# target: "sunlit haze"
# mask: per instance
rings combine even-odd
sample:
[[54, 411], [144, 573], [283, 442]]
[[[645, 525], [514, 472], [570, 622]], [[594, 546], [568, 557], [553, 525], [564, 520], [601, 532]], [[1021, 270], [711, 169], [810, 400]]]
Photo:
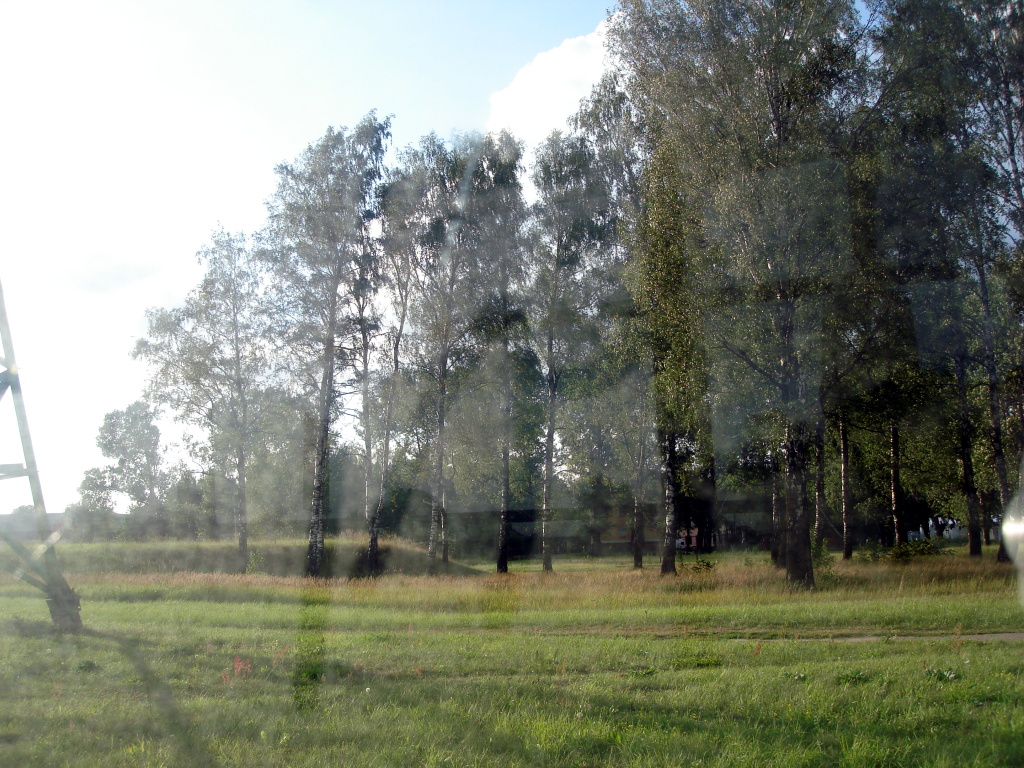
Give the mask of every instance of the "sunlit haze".
[[[104, 463], [94, 441], [104, 414], [140, 398], [145, 384], [145, 367], [129, 358], [134, 342], [145, 331], [145, 308], [178, 304], [201, 275], [195, 256], [214, 228], [251, 232], [262, 226], [277, 164], [294, 158], [330, 126], [354, 125], [370, 108], [393, 116], [394, 146], [403, 147], [428, 132], [509, 129], [532, 145], [563, 123], [601, 73], [607, 0], [501, 3], [380, 1], [376, 3], [213, 0], [167, 3], [130, 0], [0, 2], [0, 91], [5, 117], [0, 126], [3, 167], [0, 208], [3, 235], [0, 270], [48, 511], [59, 512], [75, 499], [84, 470]], [[22, 462], [10, 397], [0, 400], [0, 464]], [[27, 481], [0, 482], [0, 514], [31, 501]]]

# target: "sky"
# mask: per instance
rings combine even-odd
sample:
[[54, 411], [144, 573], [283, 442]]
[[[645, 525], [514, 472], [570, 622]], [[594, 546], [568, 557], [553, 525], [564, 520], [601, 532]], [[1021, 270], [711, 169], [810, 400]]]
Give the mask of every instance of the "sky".
[[[476, 0], [378, 0], [374, 4], [347, 0], [119, 0], [0, 1], [0, 274], [47, 510], [58, 513], [75, 500], [84, 470], [105, 463], [94, 441], [105, 413], [124, 408], [143, 394], [147, 369], [129, 356], [137, 338], [145, 334], [145, 309], [178, 305], [202, 275], [195, 256], [215, 229], [252, 233], [263, 225], [278, 163], [292, 161], [330, 126], [353, 126], [371, 109], [392, 117], [394, 146], [413, 144], [423, 135], [508, 128], [531, 147], [564, 122], [600, 75], [604, 62], [602, 27], [612, 0]], [[10, 395], [0, 399], [0, 464], [23, 463]], [[0, 514], [31, 501], [27, 480], [0, 480]]]

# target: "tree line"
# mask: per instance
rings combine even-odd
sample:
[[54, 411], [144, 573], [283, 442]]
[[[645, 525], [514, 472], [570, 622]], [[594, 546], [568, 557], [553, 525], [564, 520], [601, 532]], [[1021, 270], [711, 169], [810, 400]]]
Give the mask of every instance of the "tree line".
[[[173, 486], [198, 509], [230, 494], [240, 564], [246, 564], [250, 518], [264, 531], [302, 525], [309, 536], [307, 575], [323, 573], [324, 538], [342, 506], [365, 521], [369, 570], [379, 570], [381, 531], [414, 530], [434, 563], [449, 557], [451, 509], [496, 509], [496, 568], [507, 571], [512, 510], [537, 509], [544, 569], [551, 569], [553, 510], [569, 510], [597, 533], [611, 508], [630, 509], [635, 565], [642, 566], [644, 518], [653, 503], [664, 518], [661, 571], [674, 572], [678, 530], [725, 531], [730, 521], [711, 512], [761, 502], [771, 513], [771, 556], [794, 583], [813, 586], [812, 546], [835, 538], [848, 558], [859, 541], [906, 542], [911, 532], [964, 523], [974, 556], [1009, 505], [1024, 441], [1024, 277], [1021, 238], [1024, 216], [1021, 4], [1013, 0], [882, 0], [861, 5], [843, 0], [624, 0], [611, 20], [612, 65], [562, 133], [554, 131], [531, 158], [509, 133], [425, 138], [397, 152], [390, 147], [390, 120], [371, 112], [354, 129], [330, 129], [292, 162], [280, 165], [265, 228], [252, 236], [217, 231], [199, 255], [207, 274], [180, 307], [152, 310], [134, 354], [152, 367], [151, 400], [108, 415], [98, 441], [115, 465], [85, 474], [80, 510], [110, 509], [112, 491], [126, 493], [157, 534], [171, 533], [168, 492]], [[189, 471], [173, 482], [153, 463], [153, 406], [165, 407], [197, 430]]]

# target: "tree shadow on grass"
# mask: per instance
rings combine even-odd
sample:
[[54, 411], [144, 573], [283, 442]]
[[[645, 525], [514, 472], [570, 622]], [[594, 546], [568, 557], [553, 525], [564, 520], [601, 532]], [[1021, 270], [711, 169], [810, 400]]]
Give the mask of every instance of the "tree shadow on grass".
[[168, 683], [155, 673], [146, 660], [146, 653], [141, 649], [139, 640], [115, 634], [86, 628], [76, 632], [75, 636], [88, 637], [115, 644], [132, 665], [138, 678], [144, 686], [149, 699], [171, 739], [178, 758], [177, 764], [212, 766], [219, 764], [215, 754], [198, 734], [198, 728], [180, 708]]
[[155, 673], [146, 660], [147, 653], [142, 647], [143, 643], [135, 639], [113, 633], [84, 628], [73, 632], [63, 631], [46, 621], [13, 618], [0, 623], [1, 629], [19, 637], [38, 639], [90, 638], [117, 646], [125, 658], [131, 663], [137, 678], [144, 686], [148, 697], [167, 732], [171, 737], [178, 759], [176, 764], [214, 766], [218, 764], [216, 756], [198, 736], [198, 730], [195, 725], [180, 708], [170, 687], [160, 676]]

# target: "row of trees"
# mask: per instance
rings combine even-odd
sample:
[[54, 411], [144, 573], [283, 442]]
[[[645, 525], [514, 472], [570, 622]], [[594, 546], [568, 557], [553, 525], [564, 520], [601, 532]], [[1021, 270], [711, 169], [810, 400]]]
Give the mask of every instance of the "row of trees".
[[[148, 333], [134, 352], [153, 366], [153, 400], [195, 427], [203, 438], [190, 447], [202, 475], [229, 479], [236, 495], [234, 507], [241, 563], [247, 560], [249, 487], [271, 459], [287, 453], [295, 472], [285, 479], [311, 500], [308, 574], [321, 573], [324, 531], [341, 464], [345, 464], [344, 494], [354, 494], [353, 468], [363, 474], [358, 493], [369, 533], [369, 563], [375, 568], [382, 520], [412, 491], [429, 504], [428, 552], [432, 558], [447, 559], [448, 507], [500, 508], [499, 567], [507, 570], [510, 509], [544, 505], [546, 530], [552, 505], [568, 506], [565, 457], [556, 457], [556, 414], [571, 383], [591, 400], [605, 385], [587, 386], [601, 356], [614, 358], [602, 345], [599, 326], [611, 316], [599, 307], [622, 288], [609, 270], [614, 223], [591, 148], [583, 138], [553, 134], [538, 155], [534, 176], [540, 201], [531, 207], [524, 199], [523, 147], [507, 133], [442, 141], [434, 135], [399, 153], [397, 165], [384, 168], [390, 123], [371, 114], [352, 130], [331, 130], [291, 164], [282, 165], [267, 228], [253, 239], [220, 231], [200, 254], [208, 274], [180, 308], [150, 312]], [[82, 493], [95, 486], [129, 495], [136, 509], [166, 507], [133, 493], [134, 483], [120, 472], [121, 455], [140, 457], [130, 444], [108, 451], [102, 434], [100, 445], [117, 466], [89, 472]], [[642, 463], [616, 482], [615, 467], [604, 467], [608, 480], [596, 483], [608, 499], [625, 495], [634, 476], [652, 470]], [[127, 409], [145, 417], [145, 433], [153, 435], [153, 413], [141, 403]], [[282, 413], [290, 412], [302, 429], [281, 432]], [[624, 358], [613, 365], [628, 373], [632, 363]], [[562, 433], [557, 449], [565, 452], [570, 436]], [[632, 435], [619, 441], [629, 447], [640, 438]], [[634, 420], [622, 428], [643, 430]]]
[[973, 555], [1011, 496], [1013, 467], [1024, 443], [1021, 128], [1022, 45], [1019, 7], [985, 0], [885, 0], [863, 9], [843, 0], [696, 0], [623, 2], [610, 32], [617, 63], [579, 108], [570, 134], [555, 133], [538, 149], [529, 173], [533, 202], [527, 202], [524, 148], [507, 133], [442, 140], [432, 134], [389, 161], [390, 122], [371, 113], [354, 129], [330, 130], [292, 163], [281, 165], [266, 228], [253, 238], [219, 232], [200, 255], [208, 273], [180, 308], [153, 311], [135, 354], [152, 364], [154, 399], [199, 429], [193, 459], [232, 487], [240, 562], [246, 562], [250, 497], [265, 511], [273, 475], [309, 504], [308, 575], [322, 573], [324, 535], [341, 454], [368, 533], [368, 564], [379, 568], [378, 537], [404, 499], [421, 498], [430, 559], [447, 558], [449, 509], [473, 507], [498, 509], [497, 570], [508, 570], [510, 509], [539, 508], [544, 567], [550, 569], [552, 509], [572, 507], [595, 517], [612, 505], [631, 505], [635, 563], [643, 564], [643, 508], [657, 499], [665, 516], [662, 570], [674, 571], [676, 531], [699, 519], [706, 535], [708, 496], [772, 499], [774, 557], [793, 582], [812, 585], [811, 543], [839, 524], [848, 558], [865, 512], [883, 513], [895, 543], [928, 519], [965, 521]]
[[[613, 36], [632, 106], [643, 119], [648, 160], [636, 231], [636, 296], [648, 326], [665, 405], [659, 411], [668, 440], [696, 436], [705, 462], [742, 455], [774, 467], [780, 484], [776, 554], [791, 580], [812, 585], [811, 535], [823, 536], [829, 435], [839, 444], [839, 504], [847, 527], [852, 513], [849, 446], [853, 426], [883, 435], [894, 539], [905, 541], [913, 506], [905, 469], [909, 449], [953, 481], [936, 488], [938, 476], [915, 478], [918, 498], [967, 523], [971, 553], [980, 555], [985, 515], [979, 490], [979, 464], [991, 472], [1001, 510], [1011, 502], [1004, 424], [1013, 419], [1020, 451], [1020, 297], [1016, 290], [1021, 263], [1022, 41], [1019, 3], [933, 0], [884, 0], [861, 7], [843, 0], [750, 3], [697, 0], [690, 2], [625, 2]], [[848, 557], [853, 539], [847, 530], [843, 552]], [[663, 452], [667, 472], [672, 463], [670, 445]], [[922, 436], [929, 441], [918, 449], [907, 445]]]

